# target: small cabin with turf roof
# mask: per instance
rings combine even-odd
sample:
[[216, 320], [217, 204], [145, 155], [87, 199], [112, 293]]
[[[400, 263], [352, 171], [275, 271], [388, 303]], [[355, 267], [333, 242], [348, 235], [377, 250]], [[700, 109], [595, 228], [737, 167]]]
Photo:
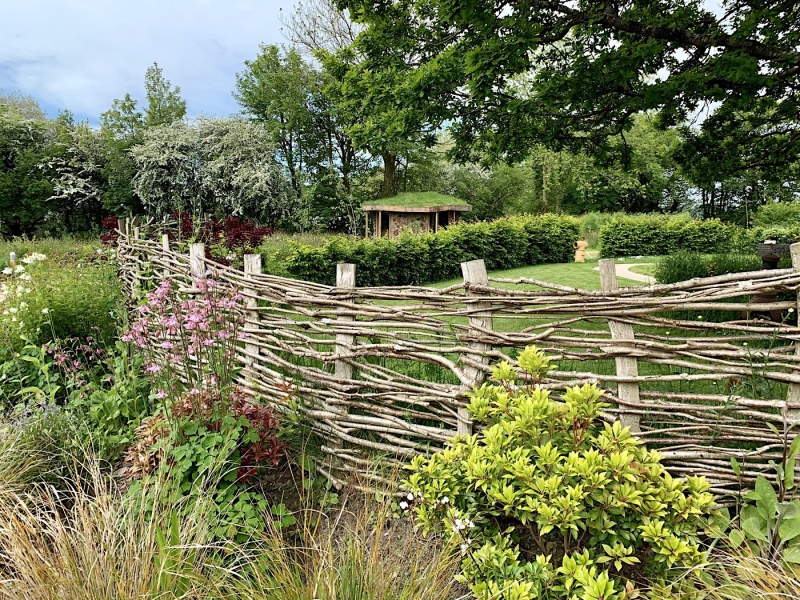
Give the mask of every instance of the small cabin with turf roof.
[[408, 229], [420, 233], [435, 233], [441, 228], [459, 222], [461, 213], [470, 211], [472, 207], [453, 197], [433, 192], [406, 193], [365, 203], [361, 206], [366, 214], [365, 236], [396, 238], [403, 231]]

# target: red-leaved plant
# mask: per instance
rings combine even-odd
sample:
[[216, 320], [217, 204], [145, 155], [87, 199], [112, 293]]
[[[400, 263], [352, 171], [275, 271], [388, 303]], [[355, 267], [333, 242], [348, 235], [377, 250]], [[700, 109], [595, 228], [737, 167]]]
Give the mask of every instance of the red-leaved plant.
[[284, 453], [285, 444], [279, 441], [277, 434], [279, 419], [272, 408], [254, 403], [254, 399], [238, 386], [234, 386], [226, 395], [216, 391], [201, 391], [193, 388], [171, 405], [168, 411], [169, 420], [162, 414], [148, 419], [137, 429], [136, 441], [124, 455], [128, 476], [137, 477], [155, 472], [162, 462], [169, 459], [164, 442], [169, 439], [178, 445], [184, 442], [182, 438], [186, 423], [190, 422], [197, 426], [204, 426], [213, 431], [220, 432], [223, 428], [223, 419], [229, 415], [242, 425], [232, 428], [239, 433], [235, 442], [235, 449], [239, 454], [238, 460], [237, 481], [244, 483], [254, 479], [261, 467], [278, 464]]

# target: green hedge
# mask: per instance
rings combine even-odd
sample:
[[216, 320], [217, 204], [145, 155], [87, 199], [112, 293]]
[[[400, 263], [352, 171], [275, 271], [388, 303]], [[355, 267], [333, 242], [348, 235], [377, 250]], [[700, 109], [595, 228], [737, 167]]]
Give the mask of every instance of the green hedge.
[[600, 230], [600, 255], [604, 258], [643, 255], [665, 255], [680, 251], [708, 253], [727, 251], [738, 227], [723, 223], [717, 219], [703, 220], [696, 220], [687, 215], [662, 215], [644, 214], [618, 216], [606, 223]]
[[757, 244], [767, 239], [775, 239], [779, 241], [791, 241], [800, 240], [800, 227], [791, 227], [782, 229], [761, 227], [747, 229], [734, 225], [724, 223], [717, 219], [696, 220], [685, 214], [675, 215], [641, 214], [637, 215], [617, 215], [602, 226], [599, 234], [600, 256], [604, 258], [630, 256], [667, 255], [679, 252], [692, 252], [706, 254], [734, 252], [748, 254], [755, 252]]
[[525, 215], [500, 219], [490, 222], [456, 224], [435, 234], [420, 235], [406, 232], [397, 239], [363, 239], [340, 236], [317, 248], [298, 245], [287, 260], [286, 269], [292, 277], [331, 285], [335, 284], [335, 272], [337, 263], [355, 263], [358, 286], [383, 286], [414, 285], [461, 277], [460, 262], [484, 258], [488, 270], [507, 269], [543, 263], [569, 262], [573, 257], [573, 242], [579, 238], [579, 224], [576, 218], [553, 215], [530, 216]]

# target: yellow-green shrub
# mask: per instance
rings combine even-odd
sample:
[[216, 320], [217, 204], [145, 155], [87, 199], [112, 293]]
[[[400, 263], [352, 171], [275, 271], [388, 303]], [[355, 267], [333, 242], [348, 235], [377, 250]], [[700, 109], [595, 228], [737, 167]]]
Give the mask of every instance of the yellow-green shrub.
[[[493, 382], [474, 391], [468, 410], [475, 420], [486, 425], [481, 435], [455, 437], [441, 453], [414, 459], [406, 486], [412, 491], [402, 507], [413, 508], [424, 528], [447, 532], [459, 538], [466, 555], [462, 563], [463, 577], [478, 599], [549, 600], [579, 598], [622, 600], [630, 590], [672, 586], [671, 569], [698, 564], [705, 559], [699, 545], [699, 534], [715, 503], [704, 478], [675, 479], [664, 470], [657, 452], [647, 450], [625, 427], [600, 421], [602, 391], [590, 385], [568, 389], [560, 403], [539, 386], [516, 381], [516, 374], [506, 362], [493, 369]], [[522, 353], [519, 362], [536, 383], [552, 367], [544, 355], [531, 346]]]

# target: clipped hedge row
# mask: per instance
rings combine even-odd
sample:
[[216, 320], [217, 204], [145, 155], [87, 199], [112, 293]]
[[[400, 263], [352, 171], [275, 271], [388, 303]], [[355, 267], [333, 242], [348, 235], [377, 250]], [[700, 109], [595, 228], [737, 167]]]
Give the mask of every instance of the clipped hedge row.
[[574, 241], [579, 237], [579, 222], [575, 218], [548, 214], [539, 216], [528, 215], [503, 218], [491, 222], [471, 223], [459, 223], [435, 234], [420, 235], [406, 232], [397, 239], [362, 239], [342, 236], [334, 238], [321, 247], [297, 246], [287, 260], [286, 269], [292, 277], [331, 285], [335, 283], [336, 264], [341, 263], [355, 263], [357, 286], [385, 286], [416, 285], [461, 277], [460, 262], [484, 258], [488, 270], [507, 269], [543, 263], [569, 262], [572, 258]]
[[758, 227], [747, 229], [722, 222], [718, 219], [696, 220], [685, 214], [675, 215], [642, 214], [638, 215], [617, 215], [601, 227], [599, 236], [601, 258], [647, 255], [667, 255], [679, 252], [691, 252], [704, 254], [725, 253], [731, 252], [748, 254], [756, 252], [756, 245], [766, 239], [775, 239], [779, 241], [789, 241], [800, 240], [800, 227], [782, 229]]
[[705, 253], [726, 251], [734, 234], [735, 226], [724, 224], [719, 219], [696, 220], [687, 215], [663, 215], [643, 214], [618, 216], [609, 221], [601, 228], [599, 236], [601, 257], [605, 258], [642, 255], [664, 255], [682, 251]]

